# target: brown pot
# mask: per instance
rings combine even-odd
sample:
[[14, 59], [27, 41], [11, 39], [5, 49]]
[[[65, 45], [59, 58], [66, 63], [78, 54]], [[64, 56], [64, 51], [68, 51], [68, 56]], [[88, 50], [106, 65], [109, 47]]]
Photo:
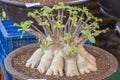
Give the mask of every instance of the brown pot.
[[[113, 55], [106, 51], [97, 47], [88, 45], [85, 45], [86, 50], [91, 53], [100, 54], [100, 56], [103, 56], [110, 65], [109, 69], [104, 73], [100, 74], [100, 76], [95, 76], [89, 77], [85, 80], [104, 80], [108, 79], [117, 71], [118, 67], [118, 61], [117, 60]], [[16, 70], [15, 69], [12, 65], [12, 61], [14, 57], [19, 55], [23, 53], [20, 52], [25, 52], [29, 49], [32, 50], [32, 48], [35, 52], [35, 50], [38, 46], [38, 44], [30, 44], [30, 45], [19, 48], [12, 52], [8, 55], [5, 61], [5, 65], [6, 69], [11, 75], [14, 79], [15, 80], [22, 80], [33, 79], [29, 76], [25, 75], [20, 72], [19, 72]]]

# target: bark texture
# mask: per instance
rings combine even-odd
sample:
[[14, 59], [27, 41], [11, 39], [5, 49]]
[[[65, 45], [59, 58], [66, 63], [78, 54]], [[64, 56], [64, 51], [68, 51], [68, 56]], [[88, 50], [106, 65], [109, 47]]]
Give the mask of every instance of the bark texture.
[[38, 69], [40, 73], [45, 73], [47, 75], [65, 76], [76, 76], [82, 74], [89, 73], [93, 71], [97, 71], [96, 59], [91, 54], [86, 51], [82, 43], [81, 45], [80, 43], [79, 48], [83, 53], [82, 55], [78, 54], [76, 54], [72, 56], [68, 56], [69, 54], [64, 52], [69, 52], [65, 50], [66, 46], [62, 46], [64, 45], [62, 44], [58, 46], [58, 43], [56, 47], [56, 45], [51, 45], [43, 52], [42, 53], [40, 48], [35, 51], [32, 56], [28, 59], [26, 63], [26, 67], [36, 68]]

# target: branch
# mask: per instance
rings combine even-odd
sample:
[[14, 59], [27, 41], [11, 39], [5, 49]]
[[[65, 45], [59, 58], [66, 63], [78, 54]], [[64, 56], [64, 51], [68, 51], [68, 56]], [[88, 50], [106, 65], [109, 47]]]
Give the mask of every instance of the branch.
[[[38, 23], [42, 22], [37, 16], [35, 19], [37, 22]], [[42, 27], [45, 33], [47, 34], [47, 33], [44, 27]]]
[[[51, 29], [50, 31], [50, 26], [43, 26], [43, 28], [48, 36], [48, 33], [52, 39], [53, 37]], [[43, 20], [47, 20], [44, 16], [43, 19]]]
[[[64, 13], [64, 10], [62, 8], [61, 10], [61, 14], [60, 19], [63, 24]], [[61, 32], [63, 38], [64, 36], [64, 29], [61, 29]]]
[[61, 13], [61, 19], [60, 19], [63, 24], [64, 13], [64, 10], [62, 8]]
[[[72, 36], [73, 31], [74, 33], [75, 27], [73, 21], [71, 21], [70, 31], [69, 31]], [[73, 15], [73, 19], [75, 17], [74, 13]]]
[[69, 19], [71, 15], [70, 13], [69, 15], [65, 25], [66, 26], [64, 30], [64, 36], [65, 34], [68, 29], [70, 19]]
[[58, 9], [57, 21], [61, 20], [60, 19], [60, 9]]
[[47, 18], [50, 23], [51, 27], [50, 27], [52, 31], [53, 34], [53, 30], [54, 31], [52, 26], [54, 25], [53, 20], [52, 22], [52, 18], [48, 17]]
[[78, 25], [77, 25], [75, 30], [74, 31], [72, 35], [74, 39], [75, 34], [76, 35], [79, 35], [79, 31], [82, 27], [82, 23], [80, 18], [81, 18], [85, 15], [84, 14], [83, 12], [80, 17], [78, 21]]
[[86, 42], [87, 39], [83, 36], [81, 36], [83, 37], [79, 39], [77, 43], [78, 46], [81, 42]]
[[43, 35], [45, 35], [42, 31], [37, 28], [36, 26], [32, 25], [33, 28], [38, 32]]
[[30, 30], [25, 32], [32, 34], [38, 38], [42, 40], [47, 38], [46, 37], [46, 36], [42, 34], [41, 34], [34, 30], [30, 28]]

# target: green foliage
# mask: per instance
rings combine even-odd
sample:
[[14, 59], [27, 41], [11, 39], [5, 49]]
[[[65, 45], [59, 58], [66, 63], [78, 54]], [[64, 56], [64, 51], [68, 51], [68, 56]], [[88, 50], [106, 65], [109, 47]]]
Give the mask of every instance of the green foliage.
[[50, 16], [51, 12], [53, 11], [52, 8], [51, 8], [47, 6], [43, 6], [45, 7], [41, 8], [41, 12], [40, 15], [43, 16], [48, 16], [46, 17]]
[[39, 13], [39, 12], [40, 11], [36, 10], [32, 12], [28, 12], [27, 16], [28, 14], [28, 18], [29, 17], [35, 18]]
[[[92, 15], [86, 7], [79, 8], [75, 6], [67, 6], [62, 2], [61, 2], [51, 7], [45, 6], [39, 10], [34, 10], [36, 11], [30, 12], [29, 11], [28, 16], [35, 18], [41, 27], [46, 27], [44, 28], [46, 32], [47, 33], [51, 33], [49, 34], [51, 38], [55, 38], [51, 40], [57, 40], [59, 39], [55, 39], [59, 37], [59, 36], [54, 34], [60, 34], [63, 36], [60, 36], [63, 40], [63, 42], [67, 43], [72, 44], [72, 45], [68, 47], [69, 50], [72, 54], [77, 53], [81, 55], [82, 55], [82, 52], [77, 47], [79, 43], [83, 41], [81, 40], [87, 40], [87, 39], [93, 43], [95, 43], [96, 42], [95, 37], [102, 33], [104, 33], [109, 30], [108, 29], [104, 30], [99, 30], [99, 22], [102, 22], [102, 19], [100, 18], [98, 18]], [[20, 25], [16, 24], [16, 25], [21, 27], [20, 28], [19, 30], [23, 30], [24, 31], [23, 34], [25, 31], [29, 31], [30, 25], [32, 25], [33, 22], [31, 21], [24, 21], [26, 22], [21, 22]], [[51, 43], [51, 42], [44, 40], [42, 40], [42, 44], [41, 48], [43, 52]], [[79, 39], [79, 33], [82, 33], [82, 39]], [[77, 35], [78, 37], [78, 42], [75, 40], [74, 39]], [[37, 31], [39, 32], [38, 29]], [[43, 34], [44, 36], [44, 33]], [[45, 36], [46, 38], [46, 35]], [[53, 42], [54, 44], [54, 41]]]
[[66, 7], [67, 12], [68, 11], [70, 15], [75, 14], [73, 15], [77, 15], [80, 10], [81, 9], [77, 7], [67, 6]]
[[70, 17], [70, 21], [71, 20], [74, 27], [78, 24], [77, 23], [78, 18], [74, 16], [75, 17]]
[[80, 51], [76, 44], [72, 44], [72, 45], [68, 47], [68, 49], [71, 53], [72, 54], [80, 54], [82, 56], [83, 53]]
[[52, 9], [54, 10], [65, 9], [66, 7], [63, 2], [59, 2], [61, 3], [58, 3], [58, 5], [54, 5]]
[[64, 23], [63, 25], [61, 21], [55, 21], [53, 26], [52, 26], [54, 29], [59, 28], [60, 29], [65, 28], [65, 27]]
[[29, 31], [30, 26], [34, 23], [30, 20], [28, 21], [24, 21], [23, 23], [23, 21], [19, 24], [15, 23], [14, 25], [19, 27], [20, 28], [19, 31], [21, 30], [25, 31]]
[[105, 33], [110, 30], [108, 29], [110, 28], [107, 28], [103, 30], [94, 30], [94, 34], [93, 34], [95, 37], [101, 34], [101, 33]]
[[49, 22], [48, 21], [48, 20], [43, 21], [45, 22], [40, 22], [39, 25], [42, 26], [50, 26]]
[[28, 21], [24, 21], [23, 23], [23, 21], [19, 24], [16, 23], [13, 25], [19, 27], [18, 31], [23, 31], [21, 36], [20, 36], [22, 39], [23, 34], [28, 31], [30, 30], [30, 26], [34, 23], [30, 20]]
[[89, 39], [90, 42], [95, 43], [96, 41], [94, 37], [90, 31], [88, 30], [83, 30], [80, 32], [84, 35], [85, 35], [86, 38]]
[[66, 33], [63, 39], [64, 40], [68, 42], [71, 40], [72, 36], [71, 34], [67, 33]]
[[49, 48], [47, 47], [51, 45], [51, 41], [42, 40], [42, 46], [40, 47], [42, 52], [45, 52], [43, 51], [47, 49], [45, 48]]

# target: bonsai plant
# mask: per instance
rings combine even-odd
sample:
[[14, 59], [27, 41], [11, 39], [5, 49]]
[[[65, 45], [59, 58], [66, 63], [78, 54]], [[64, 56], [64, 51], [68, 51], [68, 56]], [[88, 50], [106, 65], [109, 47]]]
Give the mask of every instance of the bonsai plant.
[[[48, 75], [53, 76], [51, 75], [60, 76], [64, 76], [71, 77], [81, 75], [88, 73], [97, 72], [98, 70], [98, 66], [96, 62], [96, 58], [85, 49], [84, 45], [87, 40], [88, 40], [93, 43], [95, 43], [95, 37], [99, 35], [101, 33], [105, 33], [108, 29], [103, 30], [99, 30], [99, 22], [102, 22], [102, 19], [98, 18], [93, 16], [86, 7], [80, 8], [73, 6], [65, 6], [63, 2], [61, 2], [51, 7], [45, 6], [39, 10], [37, 10], [28, 13], [28, 16], [33, 18], [38, 22], [39, 26], [34, 26], [33, 21], [29, 20], [25, 21], [23, 21], [19, 24], [15, 24], [17, 27], [18, 25], [20, 29], [18, 30], [23, 30], [23, 34], [26, 32], [35, 35], [39, 40], [39, 46], [40, 46], [26, 62], [25, 65], [26, 67], [37, 68], [38, 71], [42, 74]], [[42, 27], [44, 31], [40, 31], [38, 27]], [[115, 69], [117, 69], [116, 64], [115, 62]], [[7, 61], [12, 61], [8, 59], [7, 59]], [[99, 51], [102, 52], [102, 50]], [[110, 54], [109, 58], [111, 56]]]

